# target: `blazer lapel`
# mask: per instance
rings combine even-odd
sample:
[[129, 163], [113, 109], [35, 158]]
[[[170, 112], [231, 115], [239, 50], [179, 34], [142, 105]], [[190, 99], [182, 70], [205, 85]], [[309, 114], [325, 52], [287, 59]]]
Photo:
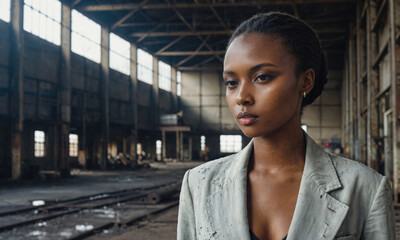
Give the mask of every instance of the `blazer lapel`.
[[208, 236], [203, 239], [233, 239], [250, 240], [249, 229], [247, 214], [247, 196], [246, 192], [247, 172], [247, 168], [249, 157], [253, 147], [252, 140], [243, 150], [237, 153], [231, 161], [231, 165], [225, 171], [223, 169], [224, 175], [218, 180], [222, 182], [213, 182], [213, 184], [218, 184], [220, 190], [215, 192], [205, 199], [206, 212], [209, 220], [208, 224], [211, 231], [208, 231]]
[[287, 240], [302, 239], [327, 239], [332, 240], [335, 236], [341, 225], [350, 207], [331, 196], [329, 192], [342, 188], [342, 186], [339, 180], [331, 159], [328, 153], [327, 153], [306, 134], [307, 147], [306, 148], [306, 158], [298, 196], [296, 205], [289, 231]]
[[[347, 213], [349, 207], [333, 197], [328, 193], [342, 187], [337, 175], [334, 167], [329, 155], [305, 133], [306, 138], [306, 158], [298, 196], [294, 213], [289, 230], [287, 240], [304, 239], [310, 239], [310, 235], [315, 239], [327, 239], [332, 240], [339, 229]], [[235, 155], [231, 161], [231, 165], [226, 169], [221, 177], [212, 183], [219, 186], [218, 190], [207, 197], [205, 205], [208, 222], [208, 235], [203, 239], [237, 239], [250, 240], [247, 212], [247, 170], [248, 162], [253, 146], [253, 139], [242, 151]]]

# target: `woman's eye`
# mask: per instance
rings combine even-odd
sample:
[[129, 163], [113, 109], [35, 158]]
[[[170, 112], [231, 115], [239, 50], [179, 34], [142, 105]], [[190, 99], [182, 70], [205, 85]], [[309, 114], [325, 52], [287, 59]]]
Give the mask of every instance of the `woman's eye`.
[[262, 75], [258, 75], [256, 78], [256, 80], [264, 81], [268, 81], [273, 79], [275, 76], [267, 74], [260, 74]]
[[237, 85], [236, 81], [225, 81], [225, 85], [228, 87], [235, 87]]

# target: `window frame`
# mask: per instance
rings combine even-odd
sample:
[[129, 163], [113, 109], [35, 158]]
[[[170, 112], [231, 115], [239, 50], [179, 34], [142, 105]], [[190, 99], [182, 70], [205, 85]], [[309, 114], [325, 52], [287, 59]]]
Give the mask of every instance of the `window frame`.
[[[34, 144], [34, 157], [37, 158], [42, 158], [46, 157], [46, 147], [47, 143], [46, 139], [46, 135], [45, 131], [41, 130], [34, 130], [34, 136], [33, 134], [34, 140], [33, 138]], [[43, 141], [41, 141], [42, 136], [38, 136], [37, 134], [43, 134]], [[39, 148], [41, 149], [38, 149]]]

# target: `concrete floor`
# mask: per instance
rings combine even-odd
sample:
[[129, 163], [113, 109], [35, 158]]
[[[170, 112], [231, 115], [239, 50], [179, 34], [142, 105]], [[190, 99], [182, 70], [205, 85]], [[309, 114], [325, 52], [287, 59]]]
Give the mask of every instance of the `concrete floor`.
[[[60, 179], [49, 181], [24, 181], [12, 183], [0, 183], [0, 212], [31, 206], [33, 200], [53, 201], [59, 199], [69, 199], [87, 195], [103, 193], [109, 191], [114, 191], [139, 187], [147, 187], [174, 181], [181, 181], [185, 171], [202, 163], [196, 161], [192, 162], [166, 163], [152, 163], [150, 168], [143, 169], [132, 171], [84, 171], [76, 170], [72, 171], [73, 177], [68, 179]], [[142, 220], [129, 227], [115, 228], [109, 229], [87, 239], [94, 240], [101, 240], [106, 239], [117, 240], [140, 239], [148, 239], [169, 240], [176, 239], [176, 231], [178, 210], [178, 206], [175, 206], [154, 216], [149, 217]], [[400, 207], [396, 207], [396, 235], [400, 240]], [[20, 239], [42, 239], [28, 237]], [[11, 239], [9, 238], [3, 238], [0, 233], [0, 239]]]
[[[76, 170], [72, 171], [73, 177], [67, 179], [24, 181], [9, 183], [0, 183], [0, 212], [4, 212], [16, 209], [32, 206], [32, 201], [37, 200], [41, 200], [48, 202], [59, 200], [73, 199], [78, 197], [140, 187], [146, 187], [181, 181], [184, 173], [187, 169], [192, 168], [203, 162], [192, 161], [194, 162], [162, 163], [151, 163], [151, 167], [133, 171], [86, 171]], [[176, 239], [176, 228], [178, 208], [176, 204], [174, 207], [155, 215], [146, 218], [129, 227], [123, 227], [119, 228], [115, 226], [88, 239], [132, 239], [132, 235], [137, 239]], [[58, 220], [51, 220], [44, 223], [48, 227], [43, 227], [43, 223], [31, 225], [14, 230], [0, 233], [0, 239], [39, 239], [43, 240], [52, 239], [53, 234], [50, 229], [58, 225], [63, 226], [63, 221], [75, 217], [70, 214], [67, 218]], [[138, 215], [145, 213], [149, 209], [156, 207], [150, 206], [143, 206], [141, 211], [137, 212]], [[32, 235], [40, 232], [44, 234], [41, 235]], [[88, 219], [92, 222], [96, 219]], [[121, 203], [121, 207], [126, 205]], [[167, 201], [164, 205], [168, 205]]]
[[[125, 230], [120, 235], [107, 239], [114, 240], [121, 240], [144, 239], [171, 240], [177, 239], [176, 232], [178, 211], [178, 207], [174, 207], [160, 214], [156, 217], [145, 221], [143, 221], [132, 227]], [[89, 240], [99, 240], [104, 238], [98, 237], [94, 237]]]

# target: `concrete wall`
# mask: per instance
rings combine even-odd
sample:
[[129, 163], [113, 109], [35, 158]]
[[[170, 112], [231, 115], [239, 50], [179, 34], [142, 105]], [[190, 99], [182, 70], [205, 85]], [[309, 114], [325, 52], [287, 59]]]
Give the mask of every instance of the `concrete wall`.
[[[31, 168], [43, 169], [57, 169], [60, 148], [58, 124], [60, 120], [60, 68], [61, 48], [29, 33], [24, 32], [25, 41], [24, 48], [24, 124], [22, 162], [21, 167], [25, 176], [29, 174]], [[88, 167], [96, 167], [101, 153], [101, 120], [100, 81], [101, 69], [100, 65], [79, 55], [72, 53], [71, 66], [71, 117], [70, 132], [79, 134], [80, 150], [84, 149], [89, 157], [87, 163]], [[119, 152], [130, 153], [125, 139], [130, 136], [134, 127], [131, 102], [131, 78], [110, 68], [110, 142], [117, 145]], [[159, 90], [159, 107], [152, 101], [154, 92], [151, 85], [139, 81], [137, 86], [138, 112], [139, 118], [138, 129], [156, 129], [153, 113], [154, 108], [158, 107], [161, 113], [175, 113], [179, 110], [172, 104], [172, 93], [163, 90]], [[10, 95], [9, 58], [10, 47], [9, 24], [0, 20], [0, 129], [9, 129], [11, 117], [9, 113]], [[0, 171], [0, 178], [10, 178], [9, 170], [11, 163], [10, 133], [6, 131], [0, 131], [0, 162], [4, 167], [4, 171]], [[33, 135], [34, 130], [43, 130], [46, 134], [46, 156], [42, 158], [34, 158]], [[155, 151], [155, 137], [147, 132], [141, 132], [150, 136], [142, 136], [147, 139], [148, 148], [154, 148], [149, 152]], [[77, 165], [77, 159], [71, 158], [71, 166]]]
[[216, 71], [202, 71], [198, 72], [182, 72], [182, 85], [181, 104], [186, 123], [196, 130], [224, 132], [240, 132], [239, 128], [236, 124], [227, 104], [225, 98], [225, 86], [221, 76], [221, 73]]

